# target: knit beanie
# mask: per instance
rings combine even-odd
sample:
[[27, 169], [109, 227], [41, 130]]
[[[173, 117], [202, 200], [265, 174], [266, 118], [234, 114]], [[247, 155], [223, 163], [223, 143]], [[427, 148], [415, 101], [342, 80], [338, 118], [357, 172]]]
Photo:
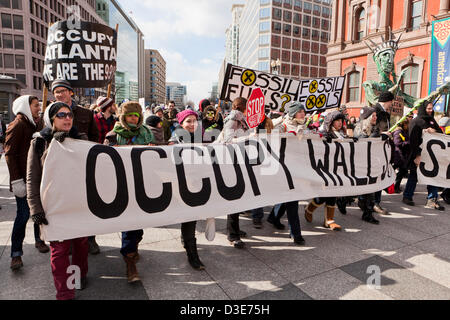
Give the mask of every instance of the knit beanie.
[[49, 105], [45, 111], [44, 116], [44, 120], [46, 127], [51, 128], [53, 128], [53, 121], [54, 116], [58, 113], [60, 109], [64, 108], [64, 107], [69, 109], [70, 110], [72, 109], [67, 105], [65, 103], [59, 102], [54, 102], [56, 103], [52, 103], [50, 106]]
[[383, 103], [392, 101], [396, 98], [394, 96], [391, 92], [387, 91], [385, 91], [381, 93], [379, 97], [379, 102]]
[[105, 96], [100, 96], [97, 100], [96, 104], [102, 111], [103, 112], [109, 107], [113, 105], [114, 101], [110, 98], [104, 97]]
[[199, 111], [202, 112], [206, 109], [205, 108], [211, 105], [211, 103], [208, 99], [204, 99], [200, 101], [199, 106]]
[[297, 102], [293, 102], [288, 108], [288, 113], [291, 118], [294, 118], [298, 112], [302, 111], [301, 110], [305, 111], [305, 108], [301, 103]]
[[198, 115], [195, 111], [189, 110], [185, 110], [177, 114], [177, 118], [180, 125], [181, 125], [186, 118], [193, 115], [194, 116], [195, 116], [198, 121]]
[[73, 88], [71, 86], [70, 82], [66, 80], [58, 79], [54, 81], [53, 81], [51, 89], [52, 93], [54, 93], [55, 89], [60, 88], [58, 87], [63, 87], [73, 92]]

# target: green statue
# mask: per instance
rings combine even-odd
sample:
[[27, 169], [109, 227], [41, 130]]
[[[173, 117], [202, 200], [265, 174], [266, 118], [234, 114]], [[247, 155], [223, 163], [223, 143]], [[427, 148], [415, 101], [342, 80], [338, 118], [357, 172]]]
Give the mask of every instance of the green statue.
[[378, 72], [380, 76], [380, 80], [379, 82], [371, 80], [366, 82], [363, 84], [369, 106], [375, 106], [378, 102], [379, 94], [384, 91], [389, 91], [396, 96], [401, 96], [406, 104], [412, 109], [416, 100], [417, 99], [401, 91], [400, 85], [409, 68], [406, 68], [401, 74], [399, 78], [395, 72], [395, 68], [394, 59], [399, 46], [399, 42], [402, 35], [395, 41], [393, 33], [389, 29], [389, 39], [386, 41], [382, 35], [382, 44], [376, 45], [370, 38], [371, 46], [366, 42], [365, 43], [373, 53], [373, 58], [376, 64]]

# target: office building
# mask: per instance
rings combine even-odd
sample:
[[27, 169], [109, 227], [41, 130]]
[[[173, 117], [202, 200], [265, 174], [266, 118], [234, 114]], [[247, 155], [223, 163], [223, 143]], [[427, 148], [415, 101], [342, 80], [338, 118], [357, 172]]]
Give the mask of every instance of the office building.
[[152, 49], [145, 49], [145, 96], [146, 104], [150, 105], [155, 104], [159, 105], [161, 104], [165, 104], [166, 100], [166, 62], [159, 52], [159, 51]]
[[166, 83], [166, 94], [167, 102], [170, 101], [174, 101], [177, 108], [183, 108], [185, 107], [187, 91], [187, 87], [182, 85], [179, 83]]
[[232, 64], [237, 65], [239, 64], [239, 32], [240, 28], [239, 27], [240, 19], [244, 5], [234, 4], [231, 9], [232, 15], [232, 21], [231, 25], [227, 28], [226, 33], [226, 54], [225, 61]]

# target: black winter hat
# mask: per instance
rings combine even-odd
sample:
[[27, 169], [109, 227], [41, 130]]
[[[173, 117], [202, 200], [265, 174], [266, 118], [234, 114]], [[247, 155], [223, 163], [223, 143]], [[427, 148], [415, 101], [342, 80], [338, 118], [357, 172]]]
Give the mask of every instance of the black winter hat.
[[56, 79], [58, 80], [53, 81], [51, 89], [52, 93], [54, 93], [55, 89], [59, 87], [63, 87], [73, 92], [73, 89], [69, 81], [60, 79]]
[[379, 102], [383, 103], [392, 101], [396, 98], [394, 96], [391, 92], [387, 91], [385, 91], [381, 93], [379, 97]]
[[64, 107], [69, 109], [72, 110], [70, 106], [69, 106], [64, 103], [60, 102], [56, 102], [52, 104], [45, 110], [44, 117], [45, 124], [48, 128], [52, 128], [53, 124], [53, 120], [54, 116], [58, 113], [61, 108], [65, 108]]
[[162, 122], [162, 119], [157, 116], [153, 115], [151, 116], [149, 116], [146, 120], [146, 125], [152, 127], [156, 128], [158, 125], [158, 124]]

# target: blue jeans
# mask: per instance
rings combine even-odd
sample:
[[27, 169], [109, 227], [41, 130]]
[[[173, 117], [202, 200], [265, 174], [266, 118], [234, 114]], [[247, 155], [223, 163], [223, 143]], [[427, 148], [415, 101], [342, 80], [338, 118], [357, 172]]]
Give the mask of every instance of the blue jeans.
[[429, 200], [434, 199], [438, 199], [439, 195], [438, 194], [438, 187], [432, 186], [427, 186], [428, 194], [428, 195], [427, 199]]
[[[23, 257], [23, 243], [25, 236], [26, 230], [26, 226], [30, 216], [30, 210], [27, 202], [27, 198], [20, 198], [16, 197], [17, 213], [13, 228], [11, 240], [11, 258], [19, 257]], [[34, 234], [36, 242], [43, 242], [40, 239], [40, 230], [38, 225], [34, 224]]]
[[253, 209], [252, 212], [252, 218], [255, 219], [263, 219], [264, 217], [264, 208], [260, 208], [256, 209]]
[[286, 206], [287, 215], [291, 233], [292, 238], [293, 237], [298, 237], [302, 235], [301, 232], [301, 228], [300, 221], [298, 213], [299, 207], [298, 201], [293, 201], [295, 202], [290, 202], [285, 204]]
[[138, 244], [142, 241], [144, 232], [142, 231], [144, 230], [136, 230], [138, 231], [134, 231], [122, 232], [122, 247], [120, 252], [123, 256], [127, 256], [128, 254], [135, 253], [137, 252], [137, 248]]
[[416, 191], [417, 183], [418, 183], [417, 170], [416, 168], [410, 170], [410, 174], [404, 191], [403, 197], [406, 199], [413, 200], [415, 189]]

